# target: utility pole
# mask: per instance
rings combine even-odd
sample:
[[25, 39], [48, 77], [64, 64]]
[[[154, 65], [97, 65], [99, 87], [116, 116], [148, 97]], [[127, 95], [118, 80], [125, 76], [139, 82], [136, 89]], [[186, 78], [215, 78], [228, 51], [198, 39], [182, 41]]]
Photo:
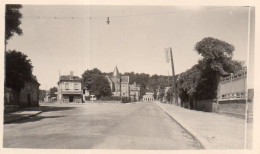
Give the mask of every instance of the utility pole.
[[174, 67], [173, 58], [172, 49], [170, 46], [170, 50], [171, 62], [172, 67], [173, 79], [173, 89], [175, 96], [175, 104], [179, 105], [178, 104], [178, 100], [177, 91], [175, 80], [176, 82], [175, 78], [175, 74]]

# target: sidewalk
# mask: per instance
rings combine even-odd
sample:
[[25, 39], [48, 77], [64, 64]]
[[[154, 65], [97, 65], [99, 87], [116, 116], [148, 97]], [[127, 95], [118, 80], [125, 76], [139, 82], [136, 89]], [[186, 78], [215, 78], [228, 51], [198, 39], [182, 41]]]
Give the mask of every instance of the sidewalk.
[[[245, 143], [245, 120], [233, 117], [231, 117], [210, 112], [205, 112], [186, 109], [175, 105], [166, 104], [158, 102], [155, 102], [158, 106], [174, 119], [185, 129], [194, 137], [199, 140], [206, 149], [244, 149]], [[249, 123], [247, 130], [251, 132], [252, 123]], [[251, 142], [248, 143], [252, 144]]]
[[7, 124], [22, 120], [30, 117], [38, 115], [38, 114], [42, 113], [42, 112], [40, 107], [30, 107], [21, 109], [18, 111], [17, 111], [9, 113], [5, 113], [4, 116], [4, 124]]

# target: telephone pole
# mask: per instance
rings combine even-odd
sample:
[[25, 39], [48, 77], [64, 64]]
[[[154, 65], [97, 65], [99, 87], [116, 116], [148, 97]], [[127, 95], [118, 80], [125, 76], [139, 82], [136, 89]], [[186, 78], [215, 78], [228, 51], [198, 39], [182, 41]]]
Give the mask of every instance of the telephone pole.
[[175, 104], [179, 105], [178, 104], [178, 100], [177, 91], [176, 85], [175, 81], [176, 83], [175, 76], [174, 65], [173, 58], [172, 49], [170, 46], [170, 50], [171, 62], [172, 67], [173, 81], [173, 89], [175, 97]]

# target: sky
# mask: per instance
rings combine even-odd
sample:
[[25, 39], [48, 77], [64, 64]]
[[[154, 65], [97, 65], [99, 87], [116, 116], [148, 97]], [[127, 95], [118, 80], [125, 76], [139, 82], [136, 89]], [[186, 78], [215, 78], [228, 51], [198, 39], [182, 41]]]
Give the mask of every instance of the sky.
[[[234, 45], [235, 49], [233, 59], [244, 61], [246, 65], [248, 55], [252, 57], [254, 52], [247, 54], [248, 46], [248, 7], [225, 7], [221, 6], [217, 7], [163, 6], [102, 6], [88, 5], [82, 6], [72, 5], [68, 6], [50, 5], [23, 5], [21, 12], [23, 15], [21, 27], [24, 35], [20, 36], [15, 35], [12, 39], [8, 41], [7, 49], [15, 49], [26, 54], [31, 61], [34, 67], [33, 74], [37, 76], [41, 89], [48, 89], [57, 85], [59, 74], [64, 75], [69, 75], [70, 71], [74, 71], [74, 75], [81, 76], [86, 69], [98, 68], [103, 72], [112, 72], [116, 65], [121, 73], [128, 72], [143, 73], [165, 75], [172, 74], [170, 64], [165, 61], [164, 49], [172, 46], [175, 71], [176, 74], [182, 73], [193, 66], [202, 57], [198, 55], [194, 49], [195, 44], [206, 37], [213, 37], [227, 42]], [[253, 58], [251, 58], [249, 64], [253, 66]], [[254, 39], [251, 34], [251, 43]], [[110, 23], [107, 23], [108, 16]]]

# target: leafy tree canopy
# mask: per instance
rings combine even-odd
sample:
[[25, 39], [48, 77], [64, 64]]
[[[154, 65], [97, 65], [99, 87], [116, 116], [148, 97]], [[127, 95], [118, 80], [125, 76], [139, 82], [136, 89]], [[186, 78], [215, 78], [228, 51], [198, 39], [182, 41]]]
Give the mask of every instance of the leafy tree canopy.
[[54, 94], [58, 91], [57, 87], [54, 87], [50, 88], [50, 97], [57, 97], [57, 94]]
[[207, 62], [213, 70], [221, 74], [227, 74], [226, 70], [224, 69], [224, 65], [226, 65], [232, 58], [233, 52], [235, 49], [236, 48], [232, 45], [224, 41], [219, 40], [211, 37], [208, 37], [203, 39], [195, 45], [195, 49], [197, 52], [199, 54], [203, 56], [203, 60]]
[[33, 67], [31, 63], [31, 60], [27, 58], [27, 54], [26, 56], [25, 54], [15, 50], [9, 50], [5, 55], [5, 74], [6, 72], [5, 79], [5, 86], [9, 87], [19, 92], [22, 88], [24, 88], [26, 82], [35, 82], [36, 78], [33, 77], [32, 72]]
[[82, 85], [86, 87], [90, 92], [92, 94], [96, 95], [96, 96], [98, 99], [102, 97], [109, 96], [111, 96], [111, 89], [109, 83], [107, 79], [104, 75], [99, 69], [95, 68], [94, 69], [85, 71], [82, 75]]
[[218, 83], [221, 75], [227, 75], [231, 73], [236, 73], [244, 68], [243, 62], [234, 60], [232, 60], [233, 51], [235, 50], [234, 46], [228, 43], [211, 37], [208, 37], [203, 39], [195, 45], [195, 49], [199, 54], [203, 56], [203, 58], [197, 62], [199, 63], [195, 65], [190, 69], [181, 74], [178, 81], [178, 89], [179, 95], [184, 102], [189, 96], [191, 96], [197, 99], [214, 99], [216, 96]]
[[10, 39], [15, 33], [19, 35], [22, 35], [22, 29], [19, 27], [21, 23], [20, 19], [22, 18], [22, 14], [20, 12], [21, 7], [22, 9], [22, 5], [13, 4], [9, 4], [7, 5], [6, 6], [6, 13], [5, 24], [6, 26], [5, 31], [5, 35], [6, 41]]

